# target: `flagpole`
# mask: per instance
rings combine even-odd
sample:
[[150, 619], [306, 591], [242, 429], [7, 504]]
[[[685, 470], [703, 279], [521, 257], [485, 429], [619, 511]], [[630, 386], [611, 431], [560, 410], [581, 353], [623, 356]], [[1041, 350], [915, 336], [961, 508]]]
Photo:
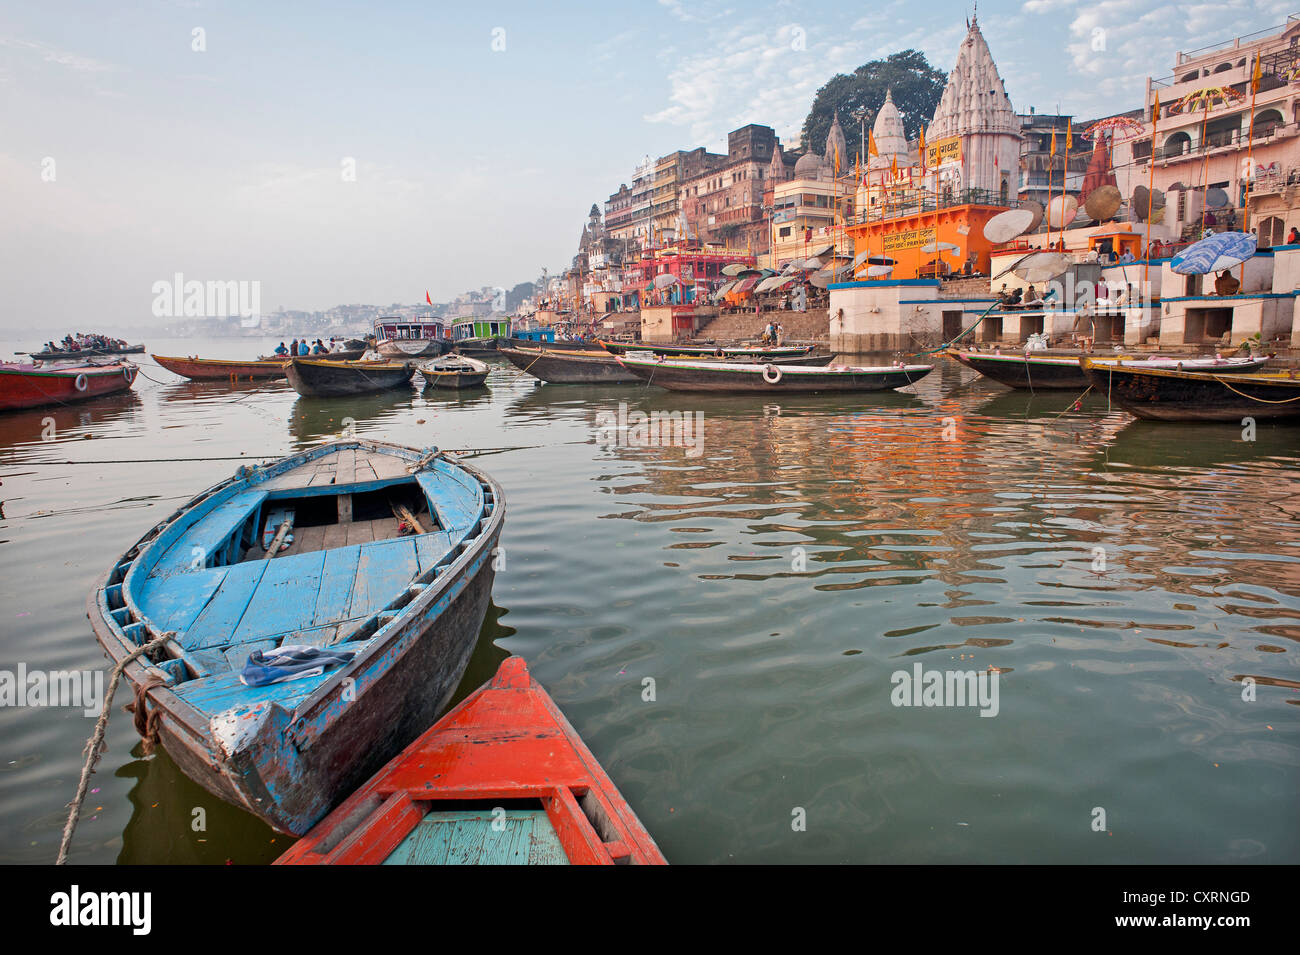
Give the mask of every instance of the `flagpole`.
[[[1255, 66], [1252, 77], [1251, 115], [1249, 123], [1247, 165], [1247, 175], [1243, 211], [1242, 231], [1246, 234], [1249, 230], [1249, 211], [1251, 184], [1254, 175], [1253, 154], [1253, 130], [1255, 118], [1256, 96], [1260, 79], [1261, 65], [1260, 55], [1257, 51]], [[1244, 290], [1245, 284], [1245, 260], [1241, 265], [1240, 289]]]
[[1148, 286], [1151, 255], [1150, 246], [1151, 221], [1154, 210], [1154, 177], [1156, 141], [1156, 131], [1160, 110], [1158, 90], [1155, 94], [1152, 117], [1151, 152], [1149, 162], [1148, 208], [1146, 215], [1146, 249], [1143, 279], [1143, 291], [1144, 297]]

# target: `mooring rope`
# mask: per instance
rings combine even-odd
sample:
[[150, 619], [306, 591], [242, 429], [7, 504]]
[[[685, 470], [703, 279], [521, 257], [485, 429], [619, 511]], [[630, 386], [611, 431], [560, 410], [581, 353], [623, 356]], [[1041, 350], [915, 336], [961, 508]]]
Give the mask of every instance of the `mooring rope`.
[[[160, 647], [175, 638], [176, 631], [167, 631], [159, 637], [131, 651], [112, 670], [105, 698], [93, 732], [87, 742], [85, 750], [86, 759], [81, 772], [75, 797], [69, 804], [70, 812], [64, 828], [56, 865], [66, 864], [71, 842], [88, 789], [89, 781], [105, 750], [104, 737], [111, 712], [112, 702], [123, 672], [126, 666], [141, 656]], [[141, 719], [138, 711], [135, 718]]]
[[937, 347], [912, 354], [909, 358], [917, 358], [938, 352], [943, 351], [970, 333], [995, 309], [1002, 303], [1000, 302], [993, 302], [980, 316], [976, 322], [949, 341], [944, 343]]
[[1300, 395], [1291, 398], [1274, 400], [1256, 397], [1244, 393], [1233, 387], [1232, 384], [1214, 375], [1210, 375], [1213, 379], [1237, 394], [1250, 400], [1267, 404], [1285, 404], [1300, 400]]

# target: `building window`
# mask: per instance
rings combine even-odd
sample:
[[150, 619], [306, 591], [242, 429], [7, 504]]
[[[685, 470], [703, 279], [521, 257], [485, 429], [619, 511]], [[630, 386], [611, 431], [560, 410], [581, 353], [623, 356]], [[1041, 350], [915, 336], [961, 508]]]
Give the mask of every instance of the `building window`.
[[1258, 227], [1258, 248], [1270, 248], [1274, 246], [1283, 244], [1284, 224], [1282, 218], [1271, 216], [1262, 221]]

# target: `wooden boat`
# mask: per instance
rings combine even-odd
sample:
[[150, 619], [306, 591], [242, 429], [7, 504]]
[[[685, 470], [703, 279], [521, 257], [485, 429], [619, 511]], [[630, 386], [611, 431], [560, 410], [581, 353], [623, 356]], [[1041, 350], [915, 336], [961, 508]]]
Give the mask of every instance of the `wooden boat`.
[[39, 352], [29, 353], [29, 357], [35, 360], [62, 361], [77, 360], [85, 360], [90, 358], [143, 353], [146, 345], [139, 344], [119, 347], [76, 349], [46, 349]]
[[463, 355], [450, 354], [419, 365], [419, 371], [429, 385], [435, 388], [454, 389], [468, 389], [482, 386], [486, 379], [489, 369], [486, 363]]
[[[427, 727], [447, 706], [470, 657], [488, 605], [505, 505], [500, 486], [483, 472], [436, 453], [358, 439], [321, 445], [262, 467], [246, 468], [195, 497], [137, 541], [98, 582], [87, 603], [95, 636], [114, 663], [166, 632], [175, 636], [161, 651], [127, 664], [123, 675], [159, 716], [159, 738], [181, 770], [214, 794], [254, 814], [279, 830], [301, 835]], [[244, 685], [240, 674], [251, 654], [291, 645], [352, 652], [352, 659], [303, 678], [257, 686]], [[262, 534], [278, 521], [270, 548], [263, 551]], [[418, 533], [399, 537], [402, 522]]]
[[863, 367], [841, 366], [813, 367], [775, 363], [707, 362], [697, 360], [624, 356], [619, 359], [623, 366], [640, 380], [672, 390], [683, 391], [745, 393], [815, 393], [876, 391], [895, 389], [919, 380], [933, 370], [933, 366], [924, 364]]
[[13, 410], [78, 402], [130, 389], [139, 370], [133, 363], [124, 360], [113, 362], [48, 365], [28, 362], [0, 363], [0, 410]]
[[504, 660], [493, 679], [468, 697], [378, 773], [276, 861], [278, 865], [343, 864], [667, 864], [662, 853], [585, 744], [543, 688], [533, 680], [520, 656]]
[[266, 358], [253, 361], [241, 361], [170, 356], [153, 354], [154, 361], [163, 368], [173, 373], [192, 380], [219, 380], [248, 381], [284, 378], [288, 358]]
[[294, 358], [286, 364], [285, 371], [291, 386], [301, 395], [309, 397], [324, 397], [343, 396], [399, 388], [408, 385], [416, 367], [413, 362], [375, 361], [353, 361], [337, 362], [320, 359]]
[[637, 378], [623, 368], [617, 357], [603, 351], [569, 351], [557, 349], [521, 349], [502, 346], [499, 353], [521, 370], [543, 381], [553, 383], [618, 384], [637, 382]]
[[[1089, 380], [1080, 365], [1081, 354], [1037, 354], [1026, 352], [988, 352], [950, 348], [946, 352], [950, 357], [992, 379], [1013, 388], [1035, 390], [1079, 390], [1087, 387]], [[1199, 358], [1154, 356], [1142, 359], [1126, 356], [1104, 357], [1098, 356], [1091, 359], [1101, 364], [1121, 362], [1129, 365], [1158, 369], [1180, 369], [1195, 372], [1220, 372], [1246, 373], [1260, 368], [1268, 361], [1268, 357]]]
[[499, 349], [507, 347], [515, 348], [570, 351], [586, 351], [604, 354], [610, 354], [600, 341], [587, 339], [559, 339], [539, 337], [520, 337], [524, 336], [539, 336], [538, 332], [524, 332], [519, 335], [514, 335], [499, 342]]
[[453, 343], [447, 333], [446, 325], [439, 319], [431, 318], [408, 320], [395, 317], [380, 317], [374, 323], [376, 349], [381, 355], [401, 359], [435, 357], [451, 350]]
[[1300, 376], [1295, 371], [1241, 374], [1145, 368], [1146, 362], [1117, 363], [1101, 362], [1084, 358], [1079, 361], [1094, 390], [1138, 418], [1173, 421], [1231, 421], [1240, 423], [1243, 418], [1300, 418]]
[[810, 355], [814, 349], [814, 345], [769, 347], [759, 346], [676, 345], [646, 343], [632, 343], [601, 340], [600, 345], [613, 354], [620, 355], [636, 352], [650, 351], [657, 355], [680, 357], [719, 357], [742, 358], [758, 361], [776, 361], [780, 359]]

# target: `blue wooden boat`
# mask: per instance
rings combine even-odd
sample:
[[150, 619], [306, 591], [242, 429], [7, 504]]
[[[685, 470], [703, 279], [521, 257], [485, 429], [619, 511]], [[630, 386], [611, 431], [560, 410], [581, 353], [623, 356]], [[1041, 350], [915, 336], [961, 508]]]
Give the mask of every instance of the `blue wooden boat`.
[[[424, 730], [444, 711], [468, 663], [489, 603], [496, 549], [505, 513], [500, 485], [479, 470], [437, 453], [364, 440], [328, 443], [262, 467], [246, 468], [197, 496], [131, 546], [88, 597], [88, 612], [97, 638], [114, 662], [164, 633], [175, 634], [162, 653], [127, 664], [123, 675], [147, 701], [160, 741], [181, 768], [206, 789], [288, 833], [302, 834]], [[251, 654], [292, 645], [352, 652], [351, 659], [310, 677], [260, 686], [245, 685], [240, 674]], [[276, 522], [269, 545], [264, 536], [272, 514]]]

